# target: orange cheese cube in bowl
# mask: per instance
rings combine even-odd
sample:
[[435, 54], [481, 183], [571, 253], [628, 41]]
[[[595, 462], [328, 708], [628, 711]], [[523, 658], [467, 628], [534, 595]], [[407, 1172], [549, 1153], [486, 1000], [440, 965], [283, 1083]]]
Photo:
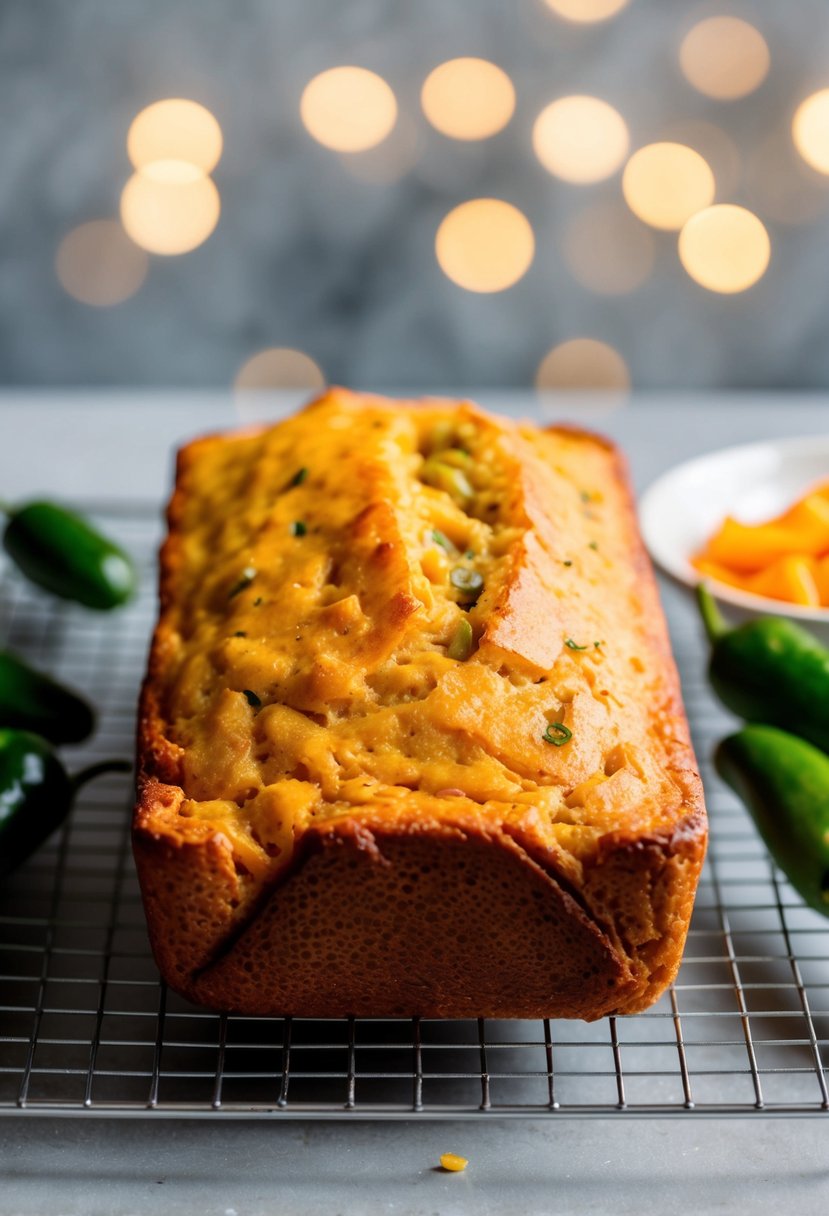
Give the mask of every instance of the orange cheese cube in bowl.
[[748, 581], [752, 576], [736, 572], [727, 566], [704, 557], [697, 557], [692, 559], [692, 564], [697, 571], [706, 577], [737, 588], [748, 589]]
[[759, 595], [809, 607], [819, 607], [821, 601], [814, 573], [814, 563], [808, 554], [791, 554], [778, 560], [744, 583], [747, 589]]
[[811, 493], [795, 504], [775, 522], [795, 533], [797, 538], [796, 548], [803, 552], [807, 552], [816, 556], [829, 552], [829, 498], [817, 493]]
[[813, 574], [819, 597], [820, 606], [829, 607], [829, 556], [825, 556], [817, 560], [814, 564]]
[[700, 555], [736, 572], [755, 573], [800, 549], [798, 534], [790, 527], [777, 523], [754, 525], [742, 524], [729, 515]]

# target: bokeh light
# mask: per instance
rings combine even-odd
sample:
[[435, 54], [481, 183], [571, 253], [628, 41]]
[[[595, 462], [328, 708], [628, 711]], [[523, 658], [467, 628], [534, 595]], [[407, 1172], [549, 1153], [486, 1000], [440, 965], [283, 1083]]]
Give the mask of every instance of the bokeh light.
[[536, 386], [540, 389], [564, 391], [587, 390], [602, 392], [617, 392], [627, 390], [630, 386], [630, 373], [624, 359], [615, 348], [599, 340], [583, 337], [568, 340], [552, 348], [542, 360], [536, 374]]
[[792, 125], [792, 134], [796, 148], [805, 161], [813, 168], [824, 174], [829, 174], [829, 89], [823, 89], [807, 97], [798, 107], [795, 113]]
[[560, 98], [543, 109], [536, 120], [533, 130], [533, 147], [540, 162], [550, 173], [567, 181], [582, 184], [595, 182], [608, 177], [618, 169], [627, 155], [629, 140], [627, 125], [619, 112], [607, 102], [592, 96], [574, 95]]
[[364, 151], [377, 145], [389, 135], [397, 120], [397, 103], [393, 91], [380, 76], [364, 68], [353, 66], [341, 66], [324, 71], [313, 78], [305, 87], [300, 102], [301, 119], [309, 134], [322, 145], [336, 151], [350, 153]]
[[559, 16], [576, 23], [590, 23], [603, 21], [612, 17], [622, 10], [629, 0], [545, 0], [546, 5]]
[[479, 58], [457, 58], [443, 63], [434, 69], [425, 80], [421, 95], [422, 108], [429, 122], [440, 132], [448, 137], [459, 140], [479, 140], [488, 138], [504, 128], [512, 117], [515, 107], [515, 90], [509, 76], [495, 64]]
[[223, 145], [222, 131], [218, 122], [211, 112], [203, 106], [191, 100], [177, 98], [161, 100], [143, 109], [135, 118], [130, 126], [127, 137], [127, 151], [131, 162], [137, 170], [159, 160], [179, 160], [195, 165], [205, 173], [210, 173], [220, 159]]
[[215, 229], [220, 213], [220, 198], [213, 181], [194, 165], [175, 160], [154, 161], [132, 175], [123, 190], [120, 203], [121, 221], [126, 232], [137, 245], [151, 253], [170, 256], [186, 253], [201, 245]]
[[266, 348], [252, 356], [240, 368], [234, 380], [234, 388], [243, 391], [262, 391], [284, 389], [301, 389], [316, 390], [325, 387], [325, 377], [319, 365], [308, 355], [298, 349], [283, 347]]
[[688, 32], [681, 44], [679, 54], [680, 66], [688, 82], [701, 93], [714, 99], [728, 101], [743, 97], [754, 91], [766, 77], [770, 64], [769, 48], [761, 33], [747, 21], [731, 16], [714, 16], [701, 21]]
[[683, 266], [692, 279], [711, 291], [728, 294], [737, 293], [748, 289], [762, 277], [769, 263], [771, 250], [769, 236], [762, 222], [751, 212], [744, 208], [729, 204], [720, 204], [701, 211], [692, 217], [682, 229], [679, 239], [679, 255]]
[[95, 220], [83, 224], [70, 231], [61, 242], [56, 255], [55, 268], [58, 279], [68, 294], [84, 304], [99, 307], [113, 306], [129, 298], [139, 290], [147, 274], [148, 260], [146, 253], [127, 236], [118, 222], [113, 220]]
[[713, 173], [703, 157], [689, 147], [670, 142], [659, 142], [640, 148], [628, 161], [622, 177], [622, 188], [625, 200], [635, 215], [649, 225], [662, 230], [678, 230], [694, 213], [712, 204], [716, 187]]
[[483, 198], [469, 201], [454, 208], [441, 222], [436, 235], [435, 248], [438, 264], [449, 279], [467, 290], [483, 293], [497, 292], [512, 286], [525, 274], [534, 257], [535, 243], [532, 227], [522, 212], [509, 203], [499, 199]]
[[564, 260], [576, 280], [592, 291], [605, 296], [631, 293], [646, 280], [652, 270], [654, 259], [654, 243], [652, 234], [632, 217], [622, 204], [614, 202], [600, 202], [578, 212], [565, 229], [563, 245]]

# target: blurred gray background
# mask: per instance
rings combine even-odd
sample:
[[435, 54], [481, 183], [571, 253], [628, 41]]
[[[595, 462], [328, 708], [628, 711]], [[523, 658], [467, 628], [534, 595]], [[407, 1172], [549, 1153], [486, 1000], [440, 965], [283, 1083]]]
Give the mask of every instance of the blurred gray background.
[[[633, 0], [614, 20], [581, 26], [561, 21], [539, 0], [192, 0], [3, 0], [0, 4], [0, 216], [0, 382], [9, 385], [228, 386], [245, 360], [264, 347], [297, 347], [314, 358], [330, 380], [367, 388], [531, 385], [539, 362], [556, 343], [585, 335], [611, 344], [626, 360], [635, 387], [825, 387], [829, 382], [829, 179], [807, 168], [790, 150], [791, 113], [806, 94], [829, 85], [829, 3], [825, 0], [777, 0], [697, 5], [681, 0]], [[755, 287], [737, 296], [718, 296], [693, 283], [677, 261], [676, 235], [642, 228], [652, 245], [653, 267], [636, 290], [610, 295], [581, 283], [565, 256], [570, 227], [579, 213], [601, 202], [622, 206], [619, 174], [593, 186], [575, 186], [555, 179], [537, 162], [531, 147], [532, 122], [544, 104], [568, 92], [596, 94], [616, 106], [629, 124], [632, 149], [704, 122], [726, 133], [711, 161], [720, 183], [717, 200], [745, 204], [764, 220], [772, 240], [771, 268]], [[222, 201], [221, 222], [203, 246], [181, 257], [151, 257], [147, 279], [133, 297], [111, 308], [89, 307], [68, 295], [55, 276], [55, 252], [69, 230], [91, 219], [117, 218], [120, 193], [131, 171], [124, 146], [128, 126], [139, 109], [163, 97], [192, 97], [214, 112], [224, 133], [224, 154], [213, 176]], [[445, 278], [434, 257], [434, 231], [454, 204], [479, 196], [499, 196], [520, 206], [534, 228], [538, 250], [529, 272], [511, 289], [492, 295], [470, 294]], [[299, 120], [299, 97], [311, 76], [336, 64], [358, 64], [380, 73], [396, 92], [401, 116], [384, 152], [362, 154], [367, 172], [390, 180], [367, 180], [359, 166], [313, 142]], [[506, 129], [479, 144], [450, 141], [429, 126], [418, 104], [423, 78], [440, 62], [462, 54], [489, 58], [507, 70], [517, 89], [517, 111]], [[691, 88], [678, 67], [678, 43], [696, 19], [715, 14], [741, 15], [762, 31], [771, 51], [771, 72], [754, 94], [732, 103], [710, 100]]]

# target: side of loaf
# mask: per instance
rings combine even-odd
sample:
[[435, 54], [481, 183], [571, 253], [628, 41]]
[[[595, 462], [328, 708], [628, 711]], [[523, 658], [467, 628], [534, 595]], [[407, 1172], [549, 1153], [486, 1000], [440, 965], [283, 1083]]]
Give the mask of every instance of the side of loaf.
[[272, 427], [197, 440], [181, 450], [161, 564], [161, 607], [141, 702], [134, 849], [155, 959], [170, 986], [195, 1002], [248, 1015], [582, 1017], [641, 1010], [658, 998], [678, 969], [706, 844], [707, 818], [653, 573], [641, 545], [622, 459], [612, 444], [582, 431], [511, 423], [461, 401], [396, 402], [334, 389], [291, 418]]

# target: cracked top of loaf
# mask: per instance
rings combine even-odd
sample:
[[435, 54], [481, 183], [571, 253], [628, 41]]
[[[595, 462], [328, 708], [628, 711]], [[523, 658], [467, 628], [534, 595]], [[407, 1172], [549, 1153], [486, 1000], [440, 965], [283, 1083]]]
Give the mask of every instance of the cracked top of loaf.
[[239, 871], [265, 881], [285, 866], [305, 828], [320, 819], [367, 814], [416, 823], [474, 814], [481, 823], [525, 823], [576, 882], [583, 859], [612, 831], [645, 832], [670, 826], [686, 811], [688, 739], [661, 620], [651, 616], [652, 595], [640, 595], [643, 560], [617, 451], [590, 433], [507, 422], [464, 402], [399, 403], [334, 389], [292, 418], [265, 429], [196, 440], [182, 451], [165, 552], [162, 609], [151, 661], [152, 698], [145, 730], [150, 775], [181, 789], [182, 796], [153, 813], [181, 839], [198, 841], [218, 832], [229, 844]]

